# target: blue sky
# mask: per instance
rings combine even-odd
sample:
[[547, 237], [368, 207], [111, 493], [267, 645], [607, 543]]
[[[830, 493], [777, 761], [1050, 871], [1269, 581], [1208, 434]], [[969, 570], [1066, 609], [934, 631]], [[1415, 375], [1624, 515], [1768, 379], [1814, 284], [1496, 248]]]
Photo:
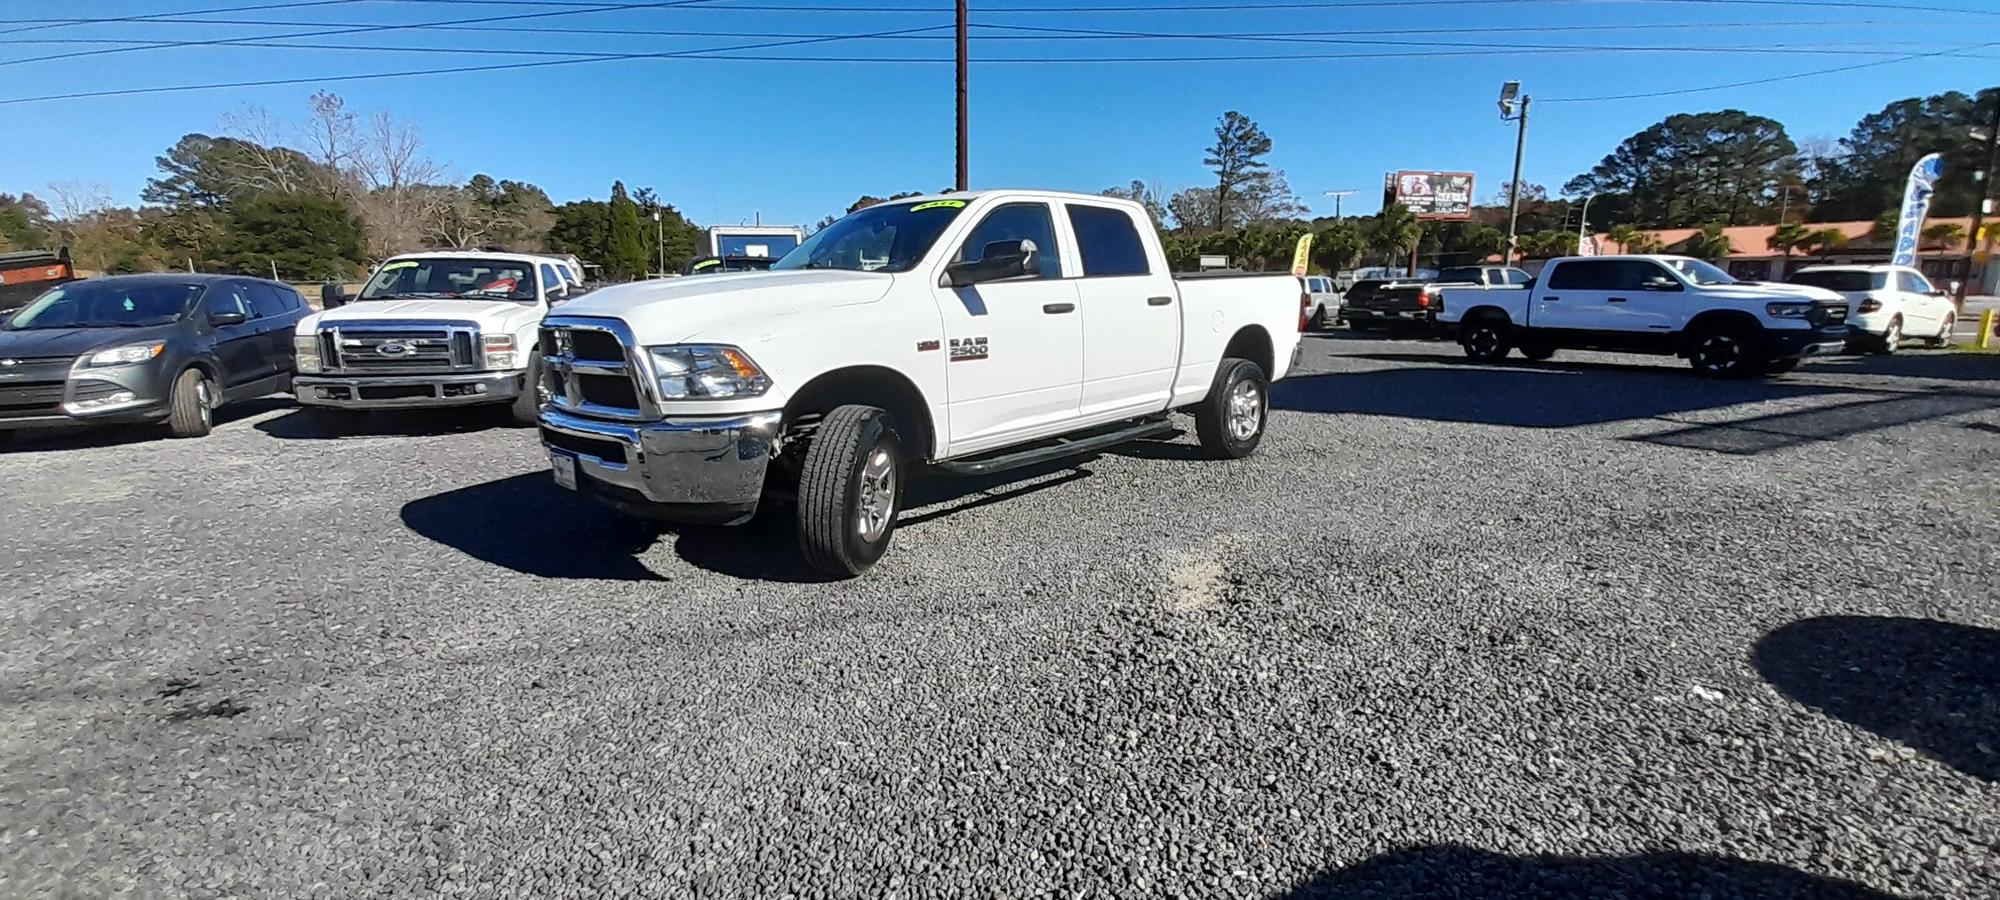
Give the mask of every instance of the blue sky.
[[[1672, 113], [1737, 107], [1781, 120], [1795, 139], [1842, 137], [1859, 117], [1897, 98], [2000, 83], [2000, 8], [1990, 0], [1880, 0], [1963, 12], [1899, 11], [1856, 0], [1844, 7], [1719, 0], [1410, 0], [1340, 8], [1159, 10], [1200, 0], [971, 0], [975, 28], [972, 52], [972, 180], [975, 187], [1026, 186], [1093, 191], [1139, 178], [1169, 191], [1209, 181], [1200, 160], [1217, 116], [1234, 108], [1256, 119], [1276, 142], [1270, 160], [1317, 212], [1331, 213], [1324, 189], [1357, 188], [1344, 211], [1373, 212], [1383, 172], [1400, 168], [1475, 171], [1481, 199], [1492, 197], [1512, 166], [1513, 130], [1496, 119], [1499, 83], [1518, 78], [1535, 99], [1524, 179], [1554, 188], [1593, 164], [1625, 137]], [[761, 55], [925, 58], [943, 63], [627, 60], [517, 70], [0, 105], [12, 128], [0, 148], [0, 191], [43, 193], [50, 182], [102, 183], [118, 202], [135, 203], [156, 157], [187, 131], [215, 132], [222, 117], [254, 105], [302, 121], [308, 95], [323, 85], [363, 112], [386, 110], [419, 126], [433, 154], [461, 180], [477, 172], [539, 183], [557, 202], [607, 194], [612, 179], [654, 188], [700, 223], [809, 222], [842, 210], [859, 194], [946, 188], [954, 173], [950, 12], [947, 0], [716, 0], [683, 8], [601, 11], [515, 2], [348, 0], [308, 7], [213, 14], [208, 17], [328, 24], [255, 26], [150, 22], [74, 25], [0, 35], [0, 99], [167, 85], [297, 78], [543, 60], [516, 52], [658, 53], [752, 44], [796, 35], [848, 35], [943, 25], [918, 37], [851, 40], [760, 51]], [[342, 49], [281, 49], [209, 45], [8, 64], [28, 57], [107, 49], [119, 44], [40, 41], [248, 39], [351, 25], [400, 24], [550, 12], [567, 14], [444, 30], [408, 29], [293, 39]], [[0, 29], [22, 28], [24, 19], [101, 18], [279, 2], [283, 0], [10, 0], [0, 6]], [[1955, 53], [1788, 81], [1675, 96], [1604, 102], [1557, 102], [1561, 99], [1667, 91], [1792, 74], [1937, 51]], [[1002, 40], [1058, 33], [1025, 29], [1313, 37], [1321, 43], [1068, 36], [1058, 40]], [[1006, 63], [983, 60], [1138, 56], [1223, 56], [1222, 62]], [[1690, 52], [1566, 52], [1554, 46], [1737, 48]], [[386, 47], [466, 49], [453, 54], [370, 51]], [[1348, 58], [1261, 61], [1242, 57], [1305, 54]], [[840, 7], [839, 11], [747, 10], [740, 6]], [[547, 28], [598, 29], [616, 34], [552, 34]], [[1077, 11], [1102, 6], [1153, 7], [1139, 12]], [[895, 13], [854, 12], [854, 7], [911, 7]]]

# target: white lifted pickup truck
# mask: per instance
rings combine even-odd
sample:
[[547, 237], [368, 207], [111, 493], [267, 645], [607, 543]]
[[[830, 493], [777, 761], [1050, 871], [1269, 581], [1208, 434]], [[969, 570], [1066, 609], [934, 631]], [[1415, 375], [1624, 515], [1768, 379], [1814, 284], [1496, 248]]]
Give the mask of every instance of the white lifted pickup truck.
[[297, 401], [321, 418], [339, 417], [343, 411], [510, 404], [516, 422], [532, 425], [538, 412], [540, 357], [533, 351], [540, 321], [550, 307], [571, 297], [577, 289], [560, 258], [499, 252], [435, 251], [393, 257], [378, 267], [352, 302], [341, 296], [326, 297], [335, 307], [301, 320], [293, 336], [298, 374], [292, 382]]
[[1517, 347], [1531, 360], [1548, 360], [1560, 348], [1677, 355], [1686, 358], [1697, 372], [1722, 378], [1777, 374], [1795, 368], [1803, 357], [1839, 352], [1847, 339], [1847, 305], [1840, 295], [1819, 288], [1740, 281], [1709, 263], [1686, 257], [1635, 255], [1563, 258], [1550, 261], [1537, 279], [1525, 287], [1445, 287], [1438, 299], [1437, 321], [1448, 333], [1454, 331], [1469, 358], [1496, 362]]
[[1238, 458], [1253, 453], [1264, 432], [1268, 385], [1292, 369], [1304, 320], [1303, 285], [1291, 274], [1176, 278], [1142, 206], [1101, 196], [1002, 190], [905, 199], [860, 210], [816, 233], [768, 271], [611, 286], [563, 307], [542, 324], [548, 402], [539, 421], [557, 483], [628, 512], [678, 522], [733, 524], [750, 519], [767, 495], [795, 499], [797, 539], [808, 565], [838, 575], [859, 575], [888, 548], [910, 474], [924, 466], [956, 474], [982, 474], [1087, 453], [1172, 431], [1169, 412], [1191, 411], [1202, 446], [1214, 458]]

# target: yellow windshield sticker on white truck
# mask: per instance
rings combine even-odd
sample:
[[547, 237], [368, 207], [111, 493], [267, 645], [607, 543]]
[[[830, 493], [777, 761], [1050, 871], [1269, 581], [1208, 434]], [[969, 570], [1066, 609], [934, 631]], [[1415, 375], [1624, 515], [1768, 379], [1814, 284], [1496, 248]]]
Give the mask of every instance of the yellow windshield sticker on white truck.
[[938, 200], [915, 205], [910, 208], [909, 212], [918, 212], [933, 209], [943, 208], [960, 209], [966, 207], [966, 201], [960, 200]]
[[393, 262], [386, 264], [381, 267], [381, 271], [390, 271], [408, 268], [414, 268], [419, 266], [419, 262], [413, 261], [403, 261]]

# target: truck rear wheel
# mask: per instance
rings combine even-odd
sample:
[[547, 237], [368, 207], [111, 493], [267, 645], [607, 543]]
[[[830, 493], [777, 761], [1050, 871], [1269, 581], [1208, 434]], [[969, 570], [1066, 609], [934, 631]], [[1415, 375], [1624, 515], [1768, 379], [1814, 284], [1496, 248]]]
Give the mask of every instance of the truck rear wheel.
[[811, 568], [842, 577], [858, 576], [872, 567], [888, 549], [900, 513], [905, 464], [902, 448], [890, 415], [878, 407], [847, 405], [836, 408], [821, 419], [802, 462], [797, 493], [797, 532], [802, 556]]
[[1484, 362], [1498, 361], [1505, 358], [1513, 347], [1507, 321], [1496, 315], [1484, 315], [1461, 324], [1460, 343], [1467, 356], [1472, 359]]
[[1268, 413], [1268, 378], [1261, 367], [1249, 360], [1230, 358], [1222, 361], [1209, 393], [1195, 409], [1197, 435], [1206, 454], [1214, 459], [1236, 459], [1250, 456], [1261, 442]]

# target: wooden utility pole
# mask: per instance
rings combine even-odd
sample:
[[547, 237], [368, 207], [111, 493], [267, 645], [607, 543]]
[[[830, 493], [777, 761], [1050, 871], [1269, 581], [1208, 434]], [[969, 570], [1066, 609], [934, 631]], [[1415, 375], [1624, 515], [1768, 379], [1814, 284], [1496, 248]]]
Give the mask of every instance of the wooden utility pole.
[[957, 0], [956, 10], [956, 190], [961, 192], [969, 190], [968, 141], [968, 60], [967, 0]]

